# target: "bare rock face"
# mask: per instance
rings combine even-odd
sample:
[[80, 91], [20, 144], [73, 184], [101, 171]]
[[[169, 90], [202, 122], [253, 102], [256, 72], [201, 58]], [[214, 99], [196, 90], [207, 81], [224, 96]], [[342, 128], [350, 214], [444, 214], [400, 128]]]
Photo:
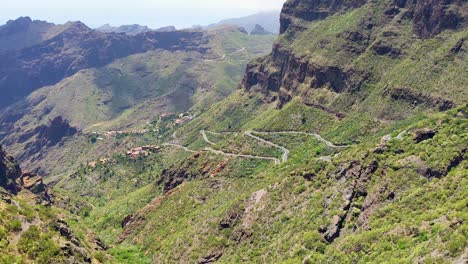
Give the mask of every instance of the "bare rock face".
[[422, 128], [424, 129], [417, 129], [413, 131], [414, 137], [413, 137], [415, 142], [418, 143], [432, 138], [438, 133], [435, 130], [427, 128]]
[[407, 5], [412, 9], [414, 15], [413, 18], [413, 30], [419, 37], [426, 38], [432, 37], [447, 29], [455, 29], [467, 21], [467, 11], [468, 5], [467, 1], [461, 0], [409, 0]]
[[254, 28], [250, 33], [252, 35], [271, 35], [274, 34], [264, 29], [261, 25], [257, 24], [256, 24]]
[[51, 190], [47, 185], [43, 183], [43, 178], [40, 176], [30, 172], [26, 172], [21, 175], [20, 182], [22, 187], [28, 190], [37, 196], [36, 202], [40, 204], [48, 206], [54, 203], [54, 196], [51, 191]]
[[36, 202], [45, 205], [51, 205], [54, 199], [50, 189], [47, 185], [43, 183], [43, 180], [41, 176], [28, 172], [23, 172], [20, 167], [16, 162], [13, 157], [7, 155], [0, 145], [0, 186], [6, 190], [13, 195], [15, 195], [20, 191], [25, 189], [29, 191], [37, 196]]
[[13, 157], [7, 155], [0, 145], [0, 186], [13, 194], [15, 194], [20, 191], [21, 187], [16, 181], [21, 177], [22, 173], [20, 167], [16, 163]]
[[[275, 44], [271, 56], [259, 59], [248, 64], [241, 86], [244, 90], [251, 90], [254, 86], [258, 86], [262, 93], [266, 94], [269, 92], [278, 92], [283, 87], [294, 94], [296, 89], [300, 86], [306, 83], [306, 80], [312, 80], [309, 85], [311, 89], [314, 89], [326, 86], [335, 92], [340, 93], [351, 90], [355, 87], [359, 87], [360, 83], [364, 82], [368, 76], [365, 73], [357, 74], [352, 70], [344, 69], [334, 66], [323, 66], [303, 58], [297, 56], [289, 49], [284, 47], [279, 44]], [[283, 93], [278, 94], [280, 102], [284, 105], [292, 99], [291, 93]]]

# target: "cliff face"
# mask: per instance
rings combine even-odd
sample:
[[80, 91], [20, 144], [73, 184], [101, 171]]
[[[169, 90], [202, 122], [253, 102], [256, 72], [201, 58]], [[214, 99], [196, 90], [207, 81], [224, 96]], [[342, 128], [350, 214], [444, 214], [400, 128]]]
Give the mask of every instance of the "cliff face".
[[413, 19], [413, 31], [419, 36], [425, 38], [433, 37], [438, 34], [447, 29], [457, 29], [467, 23], [467, 16], [466, 11], [468, 7], [468, 2], [463, 0], [395, 0], [395, 4], [396, 8], [406, 8], [410, 11], [408, 13]]
[[299, 30], [304, 29], [303, 22], [310, 22], [323, 19], [331, 15], [353, 8], [359, 7], [365, 4], [368, 0], [354, 0], [350, 1], [342, 0], [291, 0], [286, 2], [282, 10], [280, 20], [281, 21], [280, 30], [281, 35], [289, 29], [294, 30]]
[[[333, 113], [346, 110], [336, 106], [337, 102], [332, 100], [327, 102], [308, 102], [307, 95], [320, 88], [326, 88], [337, 96], [343, 93], [354, 94], [365, 89], [366, 85], [383, 86], [383, 71], [375, 67], [394, 67], [412, 54], [418, 52], [413, 45], [434, 37], [446, 30], [453, 32], [462, 32], [466, 27], [466, 18], [467, 2], [459, 0], [433, 0], [429, 1], [415, 0], [391, 0], [378, 2], [361, 0], [349, 1], [339, 1], [324, 0], [318, 1], [290, 0], [284, 6], [281, 16], [281, 36], [279, 41], [275, 43], [271, 55], [252, 62], [248, 65], [241, 87], [248, 91], [254, 89], [263, 93], [269, 102], [277, 101], [280, 108], [296, 96], [302, 97], [305, 103]], [[390, 93], [383, 93], [384, 98], [395, 92], [391, 89], [405, 89], [405, 96], [414, 97], [423, 91], [421, 104], [431, 108], [446, 110], [454, 106], [453, 98], [446, 98], [442, 95], [419, 90], [419, 87], [390, 87]], [[460, 37], [456, 47], [452, 47], [456, 58], [462, 59], [464, 55], [464, 38]], [[333, 16], [332, 20], [341, 20], [343, 24], [334, 23], [335, 28], [330, 29], [326, 26], [319, 30], [330, 19], [324, 19]], [[442, 47], [449, 37], [445, 37], [437, 43]], [[454, 59], [447, 55], [441, 59]], [[440, 76], [440, 72], [434, 72], [434, 76]], [[420, 56], [425, 59], [421, 53], [411, 57]], [[388, 59], [394, 64], [389, 66]], [[422, 68], [422, 66], [416, 66], [412, 68]], [[337, 32], [331, 34], [325, 31]]]
[[[460, 0], [392, 0], [388, 2], [389, 8], [385, 11], [387, 14], [392, 13], [396, 14], [400, 12], [399, 8], [405, 8], [409, 17], [414, 18], [414, 30], [417, 35], [424, 37], [430, 37], [435, 35], [446, 29], [454, 29], [466, 21], [466, 12], [462, 12], [468, 7], [466, 1]], [[340, 0], [290, 0], [284, 6], [281, 15], [281, 34], [292, 28], [299, 29], [303, 29], [303, 22], [310, 22], [323, 19], [329, 16], [363, 6], [364, 4], [374, 2], [367, 0], [354, 0], [350, 1]]]
[[13, 157], [7, 155], [0, 145], [0, 186], [9, 191], [15, 194], [21, 189], [17, 181], [21, 176], [22, 173], [20, 168], [14, 161]]
[[0, 186], [12, 194], [15, 195], [23, 189], [25, 189], [36, 195], [36, 202], [45, 205], [50, 205], [53, 201], [53, 197], [48, 186], [44, 184], [41, 176], [28, 172], [23, 172], [20, 167], [16, 162], [14, 158], [10, 156], [3, 150], [2, 146], [0, 146]]

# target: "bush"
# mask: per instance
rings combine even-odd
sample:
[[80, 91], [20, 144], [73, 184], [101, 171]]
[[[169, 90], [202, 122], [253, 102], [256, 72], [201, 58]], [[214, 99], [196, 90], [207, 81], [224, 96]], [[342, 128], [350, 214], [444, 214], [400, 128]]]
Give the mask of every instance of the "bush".
[[22, 222], [20, 220], [16, 219], [13, 220], [7, 223], [7, 231], [16, 232], [17, 232], [22, 230]]
[[321, 235], [318, 233], [319, 232], [315, 230], [311, 232], [305, 232], [304, 235], [304, 244], [307, 249], [317, 251], [323, 251], [325, 247], [325, 245], [323, 244]]
[[465, 247], [466, 243], [466, 239], [461, 235], [457, 233], [450, 238], [450, 239], [447, 244], [448, 252], [449, 250], [450, 255], [454, 257], [458, 255]]
[[37, 226], [31, 226], [28, 230], [23, 233], [18, 243], [18, 250], [22, 253], [26, 254], [37, 263], [49, 263], [54, 262], [51, 260], [55, 260], [59, 259], [61, 251], [48, 234], [41, 234], [41, 232]]
[[0, 227], [0, 249], [5, 248], [8, 244], [8, 235], [3, 227]]

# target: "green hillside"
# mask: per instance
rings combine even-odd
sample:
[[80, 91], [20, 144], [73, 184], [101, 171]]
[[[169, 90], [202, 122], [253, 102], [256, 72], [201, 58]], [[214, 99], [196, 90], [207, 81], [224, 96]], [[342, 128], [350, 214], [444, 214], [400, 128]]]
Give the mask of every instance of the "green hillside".
[[2, 140], [28, 166], [47, 174], [46, 180], [61, 199], [56, 205], [76, 219], [76, 227], [99, 237], [110, 249], [93, 252], [95, 260], [104, 263], [465, 263], [468, 259], [468, 98], [466, 1], [404, 1], [382, 0], [322, 1], [290, 0], [285, 3], [281, 16], [281, 33], [270, 54], [265, 55], [265, 46], [271, 44], [271, 37], [250, 36], [232, 27], [209, 30], [209, 52], [156, 50], [119, 59], [104, 67], [83, 70], [53, 86], [41, 88], [16, 105], [18, 110], [9, 109], [3, 120], [16, 119]]

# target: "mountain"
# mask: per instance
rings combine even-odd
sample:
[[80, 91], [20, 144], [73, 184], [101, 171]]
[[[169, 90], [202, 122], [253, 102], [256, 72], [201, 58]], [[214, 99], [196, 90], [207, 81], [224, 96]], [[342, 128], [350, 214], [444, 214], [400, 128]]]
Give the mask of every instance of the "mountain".
[[250, 33], [252, 35], [271, 35], [274, 34], [266, 30], [261, 26], [259, 25], [257, 23]]
[[263, 12], [239, 18], [226, 19], [214, 24], [207, 26], [210, 28], [225, 24], [230, 25], [234, 25], [242, 27], [248, 32], [250, 32], [254, 29], [257, 24], [261, 26], [269, 32], [276, 34], [279, 32], [280, 25], [279, 22], [279, 15], [280, 11], [273, 11]]
[[[123, 130], [132, 126], [141, 126], [154, 120], [160, 114], [171, 112], [199, 111], [223, 99], [235, 90], [236, 84], [241, 80], [245, 65], [253, 58], [265, 54], [271, 46], [274, 36], [250, 36], [237, 27], [229, 26], [200, 31], [150, 32], [134, 36], [112, 33], [100, 33], [86, 27], [82, 24], [77, 24], [51, 40], [18, 52], [23, 60], [12, 56], [10, 66], [4, 68], [8, 76], [3, 83], [6, 94], [12, 94], [11, 98], [3, 97], [1, 101], [12, 104], [0, 113], [1, 140], [24, 165], [35, 171], [41, 167], [41, 172], [45, 174], [47, 168], [53, 168], [46, 162], [57, 161], [57, 156], [50, 155], [50, 160], [44, 157], [50, 147], [59, 147], [62, 139], [73, 136], [81, 131], [98, 131], [113, 129]], [[32, 165], [33, 161], [43, 160], [45, 166]], [[24, 86], [24, 90], [12, 85], [13, 80]], [[12, 72], [16, 72], [17, 77], [13, 76]], [[48, 131], [53, 131], [52, 137]]]
[[[92, 188], [99, 176], [105, 178], [106, 190], [129, 175], [143, 185], [92, 212], [88, 220], [119, 246], [138, 245], [157, 263], [197, 262], [306, 263], [378, 263], [389, 262], [464, 263], [467, 259], [465, 236], [465, 216], [467, 169], [467, 103], [466, 46], [467, 29], [464, 15], [465, 3], [460, 1], [338, 1], [295, 1], [285, 3], [282, 15], [282, 32], [270, 55], [252, 61], [248, 66], [240, 89], [190, 122], [162, 135], [160, 151], [136, 159], [115, 155], [115, 163], [80, 170], [72, 179], [58, 185], [69, 190], [76, 189], [96, 198], [108, 192]], [[133, 202], [136, 197], [153, 199], [144, 205]], [[102, 220], [111, 210], [115, 217]], [[125, 208], [117, 208], [117, 204], [126, 204]], [[122, 219], [119, 227], [115, 219]]]
[[[406, 1], [384, 0], [319, 1], [290, 0], [285, 3], [281, 15], [280, 33], [271, 50], [264, 51], [271, 36], [249, 35], [240, 27], [224, 26], [208, 30], [196, 29], [184, 31], [183, 45], [149, 50], [120, 57], [100, 66], [85, 68], [49, 86], [41, 87], [1, 111], [1, 143], [25, 166], [42, 175], [59, 199], [54, 202], [61, 212], [74, 218], [65, 222], [81, 231], [79, 238], [96, 237], [110, 248], [90, 251], [96, 262], [113, 263], [462, 263], [468, 262], [466, 205], [468, 201], [468, 76], [466, 72], [467, 2], [459, 0]], [[145, 35], [116, 34], [124, 39]]]
[[160, 28], [154, 30], [156, 31], [161, 32], [166, 32], [177, 31], [177, 28], [173, 26], [167, 26], [163, 27]]
[[202, 32], [188, 31], [166, 32], [149, 32], [133, 36], [129, 35], [113, 33], [102, 33], [91, 29], [79, 21], [69, 25], [66, 30], [52, 38], [33, 46], [3, 55], [0, 65], [0, 89], [4, 95], [0, 100], [0, 107], [5, 107], [29, 94], [38, 88], [55, 84], [59, 81], [76, 73], [80, 70], [103, 66], [119, 58], [156, 49], [162, 49], [174, 51], [179, 50], [196, 50], [203, 53], [207, 50], [201, 46], [207, 41]]
[[141, 33], [145, 33], [151, 31], [151, 29], [146, 26], [136, 25], [138, 24], [130, 25], [124, 25], [117, 27], [113, 27], [108, 24], [107, 24], [95, 29], [98, 31], [106, 33], [112, 33], [110, 32], [117, 33], [124, 33], [128, 34], [133, 35]]
[[156, 29], [151, 29], [146, 26], [136, 25], [138, 24], [130, 25], [124, 25], [117, 27], [113, 27], [108, 24], [106, 24], [96, 29], [94, 29], [100, 32], [107, 33], [123, 33], [131, 35], [135, 35], [137, 34], [144, 33], [152, 31], [161, 32], [168, 32], [177, 31], [177, 29], [173, 26], [168, 26]]
[[32, 21], [30, 17], [21, 17], [17, 19], [8, 21], [4, 26], [0, 26], [0, 53], [11, 50], [18, 50], [38, 44], [59, 34], [70, 26], [70, 23], [63, 25], [56, 25], [42, 21], [36, 20]]

